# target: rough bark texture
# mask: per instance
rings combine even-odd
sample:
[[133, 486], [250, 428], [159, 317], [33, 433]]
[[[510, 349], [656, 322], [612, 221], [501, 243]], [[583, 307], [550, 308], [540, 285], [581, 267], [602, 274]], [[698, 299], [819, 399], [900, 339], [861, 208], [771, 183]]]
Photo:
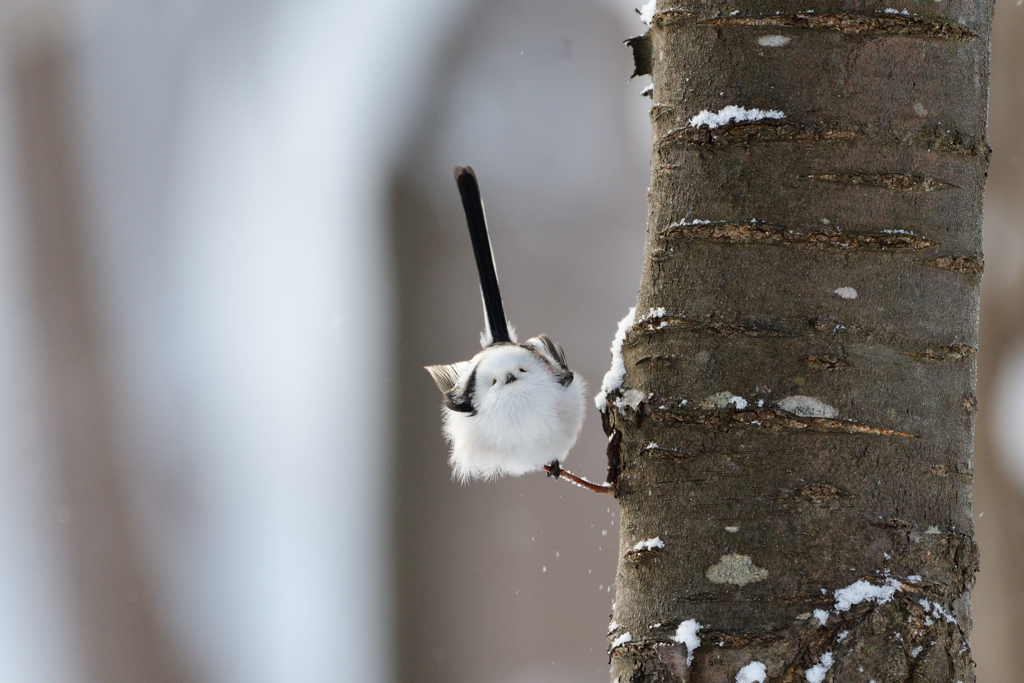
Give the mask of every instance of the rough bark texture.
[[[898, 7], [831, 1], [813, 6], [768, 2], [659, 4], [648, 35], [632, 44], [639, 71], [652, 72], [654, 143], [646, 255], [636, 317], [623, 346], [626, 381], [608, 400], [609, 459], [622, 511], [620, 559], [610, 643], [613, 681], [731, 681], [752, 660], [764, 663], [768, 681], [974, 681], [967, 636], [971, 626], [969, 594], [978, 560], [972, 535], [971, 492], [982, 202], [989, 152], [985, 137], [991, 1], [931, 0]], [[703, 110], [717, 112], [728, 105], [783, 111], [785, 117], [696, 129], [689, 120]], [[861, 580], [892, 594], [843, 607], [841, 590]], [[699, 621], [701, 645], [693, 651], [673, 638], [681, 621]], [[636, 543], [655, 537], [665, 546], [635, 551]]]

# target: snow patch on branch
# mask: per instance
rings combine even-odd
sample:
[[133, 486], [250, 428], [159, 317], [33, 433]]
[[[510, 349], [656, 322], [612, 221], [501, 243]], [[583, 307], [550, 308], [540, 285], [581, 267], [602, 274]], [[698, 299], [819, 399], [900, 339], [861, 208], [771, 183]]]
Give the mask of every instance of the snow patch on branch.
[[[862, 579], [834, 592], [834, 608], [831, 612], [837, 615], [843, 612], [847, 612], [854, 606], [863, 602], [872, 602], [881, 605], [891, 601], [897, 591], [903, 591], [903, 583], [889, 577], [883, 585], [876, 585]], [[826, 626], [830, 614], [829, 610], [815, 609], [812, 614], [819, 623], [819, 627]], [[926, 605], [926, 599], [920, 602], [927, 612], [932, 611], [933, 615], [940, 616], [934, 609], [943, 610], [940, 606], [934, 604]]]
[[923, 598], [918, 602], [924, 609], [926, 613], [929, 613], [936, 618], [944, 618], [949, 623], [956, 623], [955, 618], [938, 603]]
[[695, 219], [692, 220], [688, 219], [683, 219], [682, 221], [676, 222], [669, 225], [668, 228], [689, 227], [700, 225], [707, 225], [711, 224], [711, 220]]
[[638, 12], [641, 20], [645, 25], [650, 26], [653, 20], [656, 9], [656, 0], [648, 0], [648, 2], [642, 6]]
[[636, 543], [631, 550], [638, 551], [649, 551], [657, 549], [662, 549], [666, 546], [659, 536]]
[[740, 669], [736, 676], [735, 683], [764, 683], [767, 675], [765, 664], [759, 661], [753, 661]]
[[632, 641], [632, 637], [630, 633], [626, 632], [618, 637], [612, 641], [610, 648], [612, 650], [620, 646]]
[[620, 414], [624, 414], [624, 410], [627, 406], [636, 412], [640, 404], [645, 398], [643, 392], [635, 389], [629, 389], [623, 393], [623, 395], [615, 399], [613, 403]]
[[687, 666], [691, 665], [694, 655], [694, 651], [700, 646], [701, 642], [698, 634], [702, 626], [694, 618], [681, 623], [672, 637], [673, 641], [684, 644], [687, 648]]
[[754, 121], [766, 119], [780, 119], [785, 118], [784, 112], [777, 110], [748, 109], [740, 106], [729, 105], [715, 113], [704, 109], [689, 120], [689, 125], [694, 128], [705, 126], [712, 129], [734, 122]]
[[621, 353], [626, 334], [633, 325], [635, 321], [636, 307], [631, 307], [627, 315], [620, 321], [611, 347], [612, 361], [610, 369], [603, 378], [601, 389], [595, 397], [595, 405], [601, 412], [605, 412], [607, 408], [607, 395], [619, 389], [625, 377], [625, 368]]
[[849, 611], [854, 605], [867, 601], [874, 602], [880, 605], [891, 601], [895, 593], [902, 590], [903, 586], [899, 581], [889, 578], [883, 585], [877, 586], [862, 579], [844, 588], [838, 590], [834, 593], [836, 613]]
[[834, 663], [834, 658], [832, 652], [828, 651], [822, 655], [818, 663], [805, 671], [805, 676], [808, 683], [823, 683], [826, 673], [830, 670]]

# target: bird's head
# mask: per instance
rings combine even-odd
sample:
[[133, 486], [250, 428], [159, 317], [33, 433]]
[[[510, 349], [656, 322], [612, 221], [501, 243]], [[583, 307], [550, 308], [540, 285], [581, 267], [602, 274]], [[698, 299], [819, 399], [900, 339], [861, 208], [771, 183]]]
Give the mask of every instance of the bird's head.
[[476, 367], [476, 395], [481, 404], [487, 401], [487, 397], [495, 397], [513, 391], [517, 392], [527, 390], [530, 386], [542, 382], [552, 382], [552, 374], [549, 364], [532, 351], [514, 344], [500, 344], [489, 348], [481, 353], [481, 357]]

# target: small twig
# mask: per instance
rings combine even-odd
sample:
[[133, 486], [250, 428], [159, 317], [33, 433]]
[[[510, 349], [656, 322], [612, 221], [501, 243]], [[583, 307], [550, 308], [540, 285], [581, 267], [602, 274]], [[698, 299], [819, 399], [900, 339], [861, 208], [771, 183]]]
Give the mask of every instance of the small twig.
[[610, 485], [601, 485], [590, 482], [567, 471], [562, 469], [556, 461], [553, 465], [545, 465], [543, 468], [547, 475], [557, 479], [563, 478], [569, 482], [596, 493], [601, 493], [614, 494], [614, 487]]

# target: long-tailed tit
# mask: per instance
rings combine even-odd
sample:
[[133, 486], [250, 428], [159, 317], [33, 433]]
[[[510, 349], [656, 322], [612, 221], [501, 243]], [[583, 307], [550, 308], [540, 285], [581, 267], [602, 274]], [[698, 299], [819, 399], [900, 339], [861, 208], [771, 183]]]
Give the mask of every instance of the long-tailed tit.
[[593, 491], [608, 492], [610, 487], [596, 485], [561, 470], [560, 465], [577, 439], [584, 419], [584, 382], [568, 368], [562, 347], [542, 333], [520, 345], [505, 317], [477, 179], [471, 167], [456, 167], [455, 174], [466, 216], [480, 280], [486, 329], [481, 336], [482, 351], [466, 362], [425, 367], [444, 396], [443, 430], [451, 446], [449, 461], [458, 480], [489, 479], [544, 469], [555, 478], [562, 476]]

